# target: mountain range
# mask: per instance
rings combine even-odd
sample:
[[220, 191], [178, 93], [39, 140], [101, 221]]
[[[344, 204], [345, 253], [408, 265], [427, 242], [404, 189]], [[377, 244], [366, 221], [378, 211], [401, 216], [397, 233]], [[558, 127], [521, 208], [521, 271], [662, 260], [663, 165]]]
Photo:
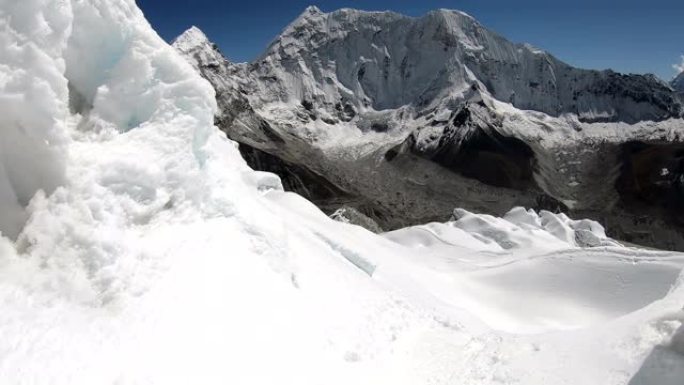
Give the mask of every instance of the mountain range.
[[197, 27], [190, 28], [172, 44], [214, 87], [219, 108], [215, 123], [240, 145], [240, 150], [251, 167], [280, 174], [286, 189], [300, 193], [329, 213], [346, 206], [364, 214], [386, 231], [415, 224], [448, 219], [454, 206], [501, 216], [515, 206], [566, 212], [603, 221], [611, 236], [631, 242], [668, 249], [684, 250], [684, 165], [682, 75], [669, 84], [652, 75], [632, 75], [574, 68], [544, 51], [525, 44], [512, 43], [463, 12], [441, 9], [416, 18], [390, 12], [369, 12], [347, 9], [327, 13], [310, 6], [272, 42], [262, 55], [250, 63], [231, 63]]
[[[639, 247], [610, 237], [599, 222], [551, 211], [585, 211], [611, 220], [654, 244], [678, 246], [677, 202], [681, 173], [678, 167], [681, 98], [671, 86], [654, 78], [573, 69], [529, 46], [510, 44], [460, 12], [438, 11], [421, 18], [346, 10], [325, 14], [311, 7], [278, 38], [257, 62], [231, 64], [199, 30], [192, 29], [171, 46], [156, 33], [134, 0], [0, 0], [0, 226], [0, 383], [57, 385], [236, 384], [548, 385], [681, 385], [684, 374], [684, 253]], [[446, 219], [388, 231], [397, 225], [433, 219]], [[506, 212], [498, 217], [457, 206]]]

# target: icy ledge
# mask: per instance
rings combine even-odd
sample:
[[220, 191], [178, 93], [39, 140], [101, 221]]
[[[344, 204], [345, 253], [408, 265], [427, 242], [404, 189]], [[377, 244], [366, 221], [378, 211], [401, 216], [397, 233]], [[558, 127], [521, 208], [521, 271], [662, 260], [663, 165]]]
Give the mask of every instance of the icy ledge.
[[[449, 224], [427, 226], [452, 230], [448, 245], [406, 244], [419, 230], [409, 229], [399, 243], [350, 225], [332, 221], [303, 198], [283, 192], [276, 176], [247, 169], [235, 146], [213, 127], [215, 104], [212, 89], [154, 33], [132, 0], [50, 1], [0, 2], [0, 105], [12, 105], [11, 113], [1, 115], [2, 163], [0, 206], [19, 213], [9, 227], [19, 231], [16, 241], [0, 237], [0, 371], [3, 384], [226, 384], [336, 384], [365, 383], [378, 384], [465, 383], [584, 384], [623, 384], [633, 379], [652, 384], [681, 374], [680, 346], [684, 289], [680, 275], [684, 261], [682, 255], [609, 246], [586, 249], [564, 244], [537, 225], [532, 212], [519, 217], [533, 219], [533, 226], [469, 213], [455, 223], [473, 221], [465, 231]], [[495, 230], [532, 243], [524, 247], [500, 248], [483, 240]], [[553, 248], [536, 247], [554, 238]], [[23, 151], [11, 152], [10, 142]]]

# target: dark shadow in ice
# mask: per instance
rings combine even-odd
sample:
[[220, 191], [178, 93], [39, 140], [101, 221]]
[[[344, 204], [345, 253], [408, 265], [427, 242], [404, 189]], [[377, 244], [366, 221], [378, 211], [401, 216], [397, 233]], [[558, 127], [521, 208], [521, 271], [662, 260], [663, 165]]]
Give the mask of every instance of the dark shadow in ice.
[[680, 385], [684, 384], [684, 326], [681, 326], [677, 331], [669, 344], [655, 347], [646, 359], [639, 370], [630, 381], [628, 385]]
[[320, 239], [324, 242], [334, 251], [340, 255], [345, 259], [361, 270], [369, 276], [372, 276], [376, 268], [376, 266], [370, 261], [365, 258], [355, 251], [347, 248], [341, 244], [319, 233], [316, 233]]

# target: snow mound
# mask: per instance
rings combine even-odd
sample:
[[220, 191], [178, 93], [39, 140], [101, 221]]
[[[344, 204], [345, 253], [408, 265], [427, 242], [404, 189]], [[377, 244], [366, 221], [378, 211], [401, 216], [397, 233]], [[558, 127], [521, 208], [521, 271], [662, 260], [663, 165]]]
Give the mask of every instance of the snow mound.
[[[483, 214], [475, 214], [460, 208], [454, 210], [452, 221], [445, 223], [436, 223], [398, 230], [386, 234], [390, 239], [407, 246], [445, 244], [468, 247], [478, 250], [504, 251], [511, 250], [543, 250], [566, 249], [577, 247], [621, 247], [620, 243], [607, 237], [603, 226], [593, 220], [572, 220], [562, 213], [556, 214], [546, 211], [538, 213], [531, 209], [516, 207], [500, 218]], [[413, 240], [416, 230], [430, 235], [419, 236], [417, 240]]]
[[[463, 209], [455, 209], [454, 214], [454, 226], [489, 239], [500, 245], [503, 249], [536, 246], [530, 243], [542, 241], [551, 246], [555, 241], [560, 241], [559, 246], [566, 247], [578, 246], [583, 247], [612, 246], [620, 246], [619, 243], [607, 238], [604, 228], [598, 222], [586, 219], [578, 220], [572, 220], [562, 213], [556, 214], [543, 210], [538, 214], [532, 209], [526, 210], [520, 206], [510, 210], [502, 219], [484, 215], [475, 215]], [[511, 238], [509, 234], [517, 234], [519, 238]], [[553, 236], [557, 240], [547, 239], [548, 235]]]
[[511, 333], [537, 333], [550, 330], [582, 328], [636, 311], [667, 295], [672, 286], [677, 282], [681, 269], [682, 257], [668, 258], [647, 258], [645, 251], [625, 247], [606, 237], [601, 224], [587, 220], [572, 220], [563, 214], [554, 214], [543, 210], [540, 214], [517, 207], [501, 218], [471, 213], [458, 208], [454, 213], [454, 221], [413, 227], [386, 233], [385, 237], [395, 242], [418, 251], [424, 264], [445, 275], [443, 282], [426, 282], [430, 290], [456, 307], [464, 307], [494, 328]]
[[[684, 261], [681, 255], [615, 247], [588, 249], [567, 246], [555, 235], [583, 229], [600, 235], [600, 229], [558, 217], [560, 231], [532, 213], [515, 213], [503, 223], [486, 218], [490, 228], [512, 233], [506, 237], [522, 246], [506, 249], [483, 238], [485, 226], [475, 220], [464, 230], [445, 223], [455, 236], [469, 241], [469, 248], [451, 245], [435, 248], [394, 242], [356, 226], [335, 222], [298, 195], [283, 192], [277, 176], [248, 169], [235, 146], [212, 125], [216, 106], [213, 90], [150, 27], [132, 0], [26, 0], [19, 2], [0, 1], [0, 95], [12, 109], [0, 119], [2, 142], [0, 206], [3, 210], [2, 231], [17, 238], [0, 237], [0, 371], [3, 383], [22, 384], [329, 383], [447, 384], [458, 378], [469, 383], [523, 383], [622, 384], [638, 373], [648, 379], [659, 375], [657, 348], [668, 350], [684, 320], [681, 308], [684, 291], [680, 274]], [[544, 231], [555, 243], [552, 251], [526, 239]], [[14, 151], [5, 139], [16, 141], [22, 152]], [[406, 240], [422, 230], [406, 228]], [[646, 371], [641, 363], [652, 356]]]

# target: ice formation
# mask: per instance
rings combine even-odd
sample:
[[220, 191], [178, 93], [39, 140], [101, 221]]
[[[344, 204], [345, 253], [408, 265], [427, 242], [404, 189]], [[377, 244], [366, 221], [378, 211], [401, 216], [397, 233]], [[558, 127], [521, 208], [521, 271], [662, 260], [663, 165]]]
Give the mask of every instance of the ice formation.
[[[650, 383], [680, 378], [684, 287], [680, 274], [684, 263], [683, 255], [624, 247], [607, 240], [598, 225], [518, 209], [502, 220], [458, 211], [458, 221], [406, 229], [382, 237], [355, 226], [331, 220], [305, 199], [283, 191], [277, 176], [249, 170], [234, 144], [212, 125], [216, 106], [212, 88], [152, 30], [133, 0], [0, 0], [0, 139], [0, 207], [2, 211], [0, 253], [0, 379], [6, 384], [249, 384], [452, 383], [599, 384]], [[601, 241], [592, 248], [579, 248], [577, 241], [580, 230]], [[522, 247], [502, 247], [501, 234]]]

